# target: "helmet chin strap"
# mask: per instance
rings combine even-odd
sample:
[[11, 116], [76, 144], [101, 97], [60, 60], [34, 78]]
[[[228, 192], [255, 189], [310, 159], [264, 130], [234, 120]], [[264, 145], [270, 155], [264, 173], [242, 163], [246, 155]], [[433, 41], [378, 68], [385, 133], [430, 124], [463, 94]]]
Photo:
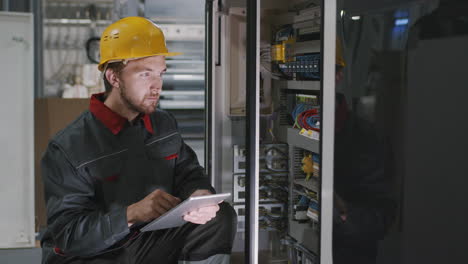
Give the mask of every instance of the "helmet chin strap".
[[103, 69], [101, 73], [101, 80], [104, 76], [106, 71], [107, 70], [110, 63], [121, 62], [125, 65], [127, 65], [130, 60], [131, 59], [126, 59], [122, 60], [111, 60], [106, 63], [105, 64]]
[[104, 66], [104, 67], [101, 73], [101, 79], [105, 78], [104, 77], [109, 64], [110, 63], [106, 63]]

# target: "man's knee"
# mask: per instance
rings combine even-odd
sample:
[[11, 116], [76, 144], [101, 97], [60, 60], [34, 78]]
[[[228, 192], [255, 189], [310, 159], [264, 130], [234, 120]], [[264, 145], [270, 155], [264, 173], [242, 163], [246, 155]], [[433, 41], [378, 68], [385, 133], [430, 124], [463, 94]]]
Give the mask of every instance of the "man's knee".
[[220, 204], [219, 203], [220, 210], [218, 211], [216, 217], [211, 221], [214, 221], [214, 224], [223, 226], [222, 227], [224, 232], [230, 232], [231, 234], [235, 234], [237, 227], [237, 215], [235, 211], [231, 205], [228, 203], [224, 202]]
[[201, 225], [188, 225], [188, 227], [194, 227], [187, 238], [184, 241], [184, 245], [180, 259], [195, 261], [204, 260], [212, 256], [219, 254], [230, 254], [236, 233], [237, 223], [237, 216], [232, 206], [227, 203], [219, 203], [220, 210], [217, 212], [216, 217], [205, 224]]

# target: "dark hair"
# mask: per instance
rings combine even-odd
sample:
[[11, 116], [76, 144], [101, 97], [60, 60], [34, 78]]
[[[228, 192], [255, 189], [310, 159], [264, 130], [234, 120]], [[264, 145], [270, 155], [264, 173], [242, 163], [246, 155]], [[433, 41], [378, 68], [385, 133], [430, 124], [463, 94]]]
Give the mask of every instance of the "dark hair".
[[120, 77], [120, 75], [125, 66], [126, 65], [121, 62], [112, 62], [114, 63], [109, 63], [109, 64], [105, 66], [105, 70], [103, 75], [103, 79], [105, 88], [105, 92], [107, 96], [112, 90], [112, 86], [107, 79], [106, 76], [105, 72], [108, 70], [112, 70], [116, 75]]

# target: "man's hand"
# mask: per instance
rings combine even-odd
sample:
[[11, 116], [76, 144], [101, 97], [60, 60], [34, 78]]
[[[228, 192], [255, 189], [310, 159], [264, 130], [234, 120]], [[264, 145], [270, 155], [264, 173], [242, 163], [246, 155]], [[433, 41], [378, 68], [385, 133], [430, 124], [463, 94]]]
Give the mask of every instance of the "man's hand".
[[344, 222], [347, 220], [348, 212], [347, 208], [346, 203], [338, 194], [334, 193], [334, 202], [335, 206], [338, 210], [339, 211], [341, 220]]
[[151, 193], [142, 200], [127, 207], [127, 221], [129, 224], [129, 226], [137, 222], [148, 222], [160, 216], [174, 207], [180, 203], [180, 199], [169, 194], [162, 190], [158, 189]]
[[[204, 224], [206, 223], [215, 217], [217, 212], [220, 209], [218, 205], [212, 205], [214, 206], [210, 206], [202, 207], [196, 210], [192, 211], [188, 213], [184, 216], [184, 220], [196, 224]], [[191, 197], [193, 196], [197, 196], [208, 195], [212, 194], [210, 191], [206, 190], [198, 190], [193, 193], [192, 193]]]

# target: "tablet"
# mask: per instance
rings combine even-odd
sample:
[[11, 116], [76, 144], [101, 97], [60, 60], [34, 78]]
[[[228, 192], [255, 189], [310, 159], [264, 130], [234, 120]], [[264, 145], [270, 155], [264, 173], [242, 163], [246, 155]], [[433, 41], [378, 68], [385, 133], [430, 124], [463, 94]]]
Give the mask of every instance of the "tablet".
[[229, 193], [223, 193], [219, 194], [207, 195], [200, 196], [190, 197], [178, 205], [159, 217], [154, 220], [142, 228], [141, 231], [145, 232], [176, 227], [180, 226], [188, 222], [183, 219], [183, 217], [185, 214], [196, 209], [207, 206], [215, 205], [221, 202], [232, 195]]

